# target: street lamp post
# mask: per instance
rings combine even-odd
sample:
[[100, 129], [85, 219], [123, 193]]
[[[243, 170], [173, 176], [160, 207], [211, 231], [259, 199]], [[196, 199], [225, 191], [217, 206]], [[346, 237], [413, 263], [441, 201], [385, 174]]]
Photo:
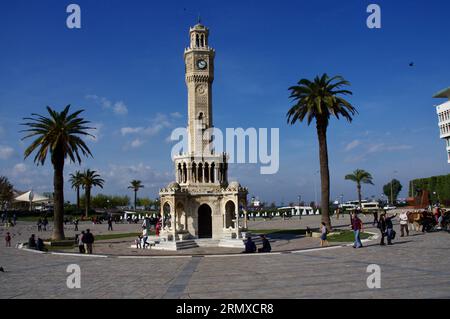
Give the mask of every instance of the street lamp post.
[[299, 219], [301, 219], [301, 213], [300, 209], [301, 203], [301, 195], [298, 195], [298, 207]]

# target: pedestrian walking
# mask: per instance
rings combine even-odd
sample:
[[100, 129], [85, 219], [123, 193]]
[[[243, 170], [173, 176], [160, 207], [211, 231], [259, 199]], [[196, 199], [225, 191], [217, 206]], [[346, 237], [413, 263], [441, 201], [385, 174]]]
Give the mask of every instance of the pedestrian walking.
[[381, 238], [380, 243], [381, 246], [385, 246], [386, 228], [385, 213], [382, 213], [380, 216], [377, 227], [380, 231]]
[[79, 222], [77, 218], [75, 218], [73, 222], [75, 229], [74, 227], [74, 231], [78, 231], [78, 224]]
[[85, 244], [86, 248], [86, 252], [87, 254], [91, 254], [93, 253], [93, 249], [94, 237], [92, 233], [91, 234], [90, 229], [87, 229], [86, 232], [83, 237], [83, 243]]
[[77, 244], [79, 249], [79, 253], [81, 254], [85, 254], [86, 252], [84, 245], [83, 238], [85, 234], [84, 230], [83, 232], [82, 230], [81, 234], [78, 235], [77, 240]]
[[111, 217], [109, 217], [108, 220], [108, 231], [113, 231], [113, 222]]
[[11, 247], [11, 236], [9, 232], [7, 232], [5, 237], [6, 247]]
[[378, 212], [377, 210], [373, 212], [373, 218], [374, 216], [373, 223], [372, 225], [374, 226], [378, 225]]
[[321, 224], [321, 228], [320, 247], [328, 246], [328, 242], [327, 237], [328, 231], [325, 223], [323, 221]]
[[[140, 234], [135, 241], [136, 247], [136, 249], [141, 249], [142, 247], [142, 243], [141, 245], [142, 240], [142, 236]], [[145, 246], [145, 241], [144, 244]]]
[[399, 216], [400, 223], [401, 237], [404, 237], [405, 229], [406, 231], [406, 235], [409, 236], [408, 219], [409, 219], [408, 216], [409, 212], [407, 212], [403, 211]]
[[394, 218], [398, 215], [396, 214], [394, 215], [389, 217], [385, 217], [386, 228], [386, 232], [388, 245], [392, 245], [392, 241], [395, 237], [396, 233], [394, 230], [392, 220]]
[[42, 220], [43, 231], [47, 231], [48, 220], [47, 217], [44, 217], [43, 222]]
[[37, 224], [38, 232], [42, 231], [42, 220], [39, 218], [37, 222]]
[[13, 214], [13, 225], [16, 226], [17, 222], [17, 218], [16, 214]]
[[356, 211], [352, 213], [351, 221], [352, 219], [352, 224], [351, 226], [354, 233], [355, 240], [354, 243], [353, 248], [359, 248], [363, 247], [360, 237], [360, 234], [363, 230], [363, 224], [361, 220], [358, 216], [356, 212]]

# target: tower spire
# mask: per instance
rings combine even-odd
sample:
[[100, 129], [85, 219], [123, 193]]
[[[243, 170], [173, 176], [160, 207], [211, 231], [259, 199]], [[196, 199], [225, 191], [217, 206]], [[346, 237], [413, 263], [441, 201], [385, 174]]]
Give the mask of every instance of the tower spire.
[[198, 15], [198, 24], [201, 24], [201, 16], [199, 12]]

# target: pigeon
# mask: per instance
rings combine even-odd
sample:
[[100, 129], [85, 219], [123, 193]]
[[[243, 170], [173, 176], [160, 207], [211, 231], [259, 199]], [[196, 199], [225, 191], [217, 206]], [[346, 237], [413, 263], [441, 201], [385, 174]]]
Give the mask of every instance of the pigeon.
[[2, 267], [0, 267], [0, 272], [5, 272], [4, 268]]
[[411, 67], [415, 66], [414, 65], [414, 62], [410, 62], [409, 65]]

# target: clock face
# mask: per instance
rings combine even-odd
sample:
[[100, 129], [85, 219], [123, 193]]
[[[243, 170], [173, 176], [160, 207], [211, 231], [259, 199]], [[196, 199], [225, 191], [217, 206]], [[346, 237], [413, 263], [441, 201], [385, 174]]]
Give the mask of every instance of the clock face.
[[197, 67], [202, 70], [206, 69], [207, 65], [207, 62], [204, 60], [201, 59], [197, 60]]

